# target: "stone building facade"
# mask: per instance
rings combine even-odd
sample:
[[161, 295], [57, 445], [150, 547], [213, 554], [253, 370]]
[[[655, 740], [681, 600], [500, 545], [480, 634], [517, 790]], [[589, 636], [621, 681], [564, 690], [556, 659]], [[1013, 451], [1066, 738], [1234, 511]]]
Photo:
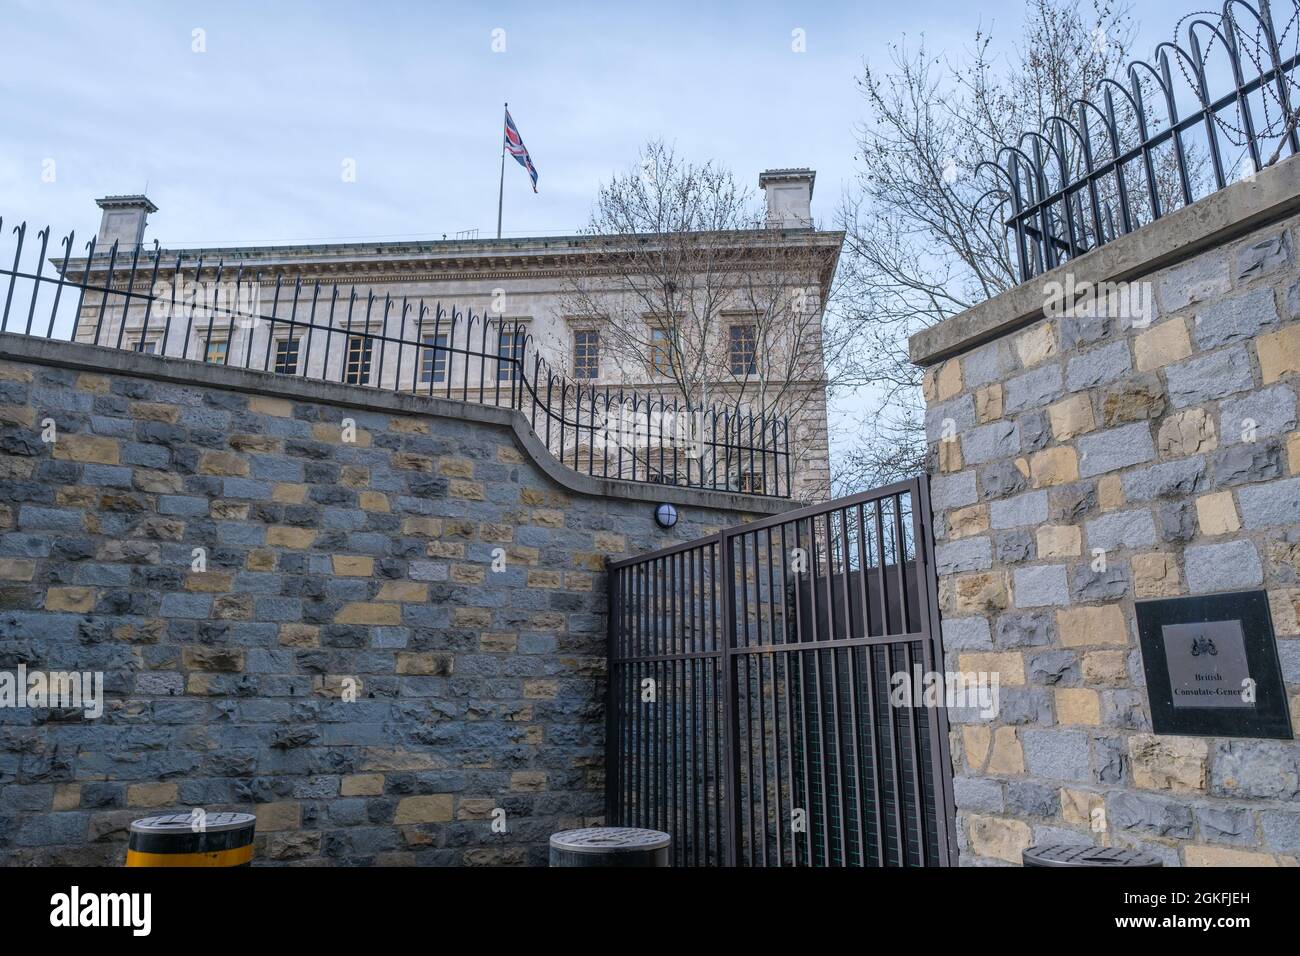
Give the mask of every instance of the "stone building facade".
[[[1091, 843], [1142, 848], [1173, 865], [1295, 865], [1300, 858], [1300, 744], [1293, 740], [1153, 734], [1134, 604], [1145, 599], [1266, 589], [1293, 729], [1300, 728], [1300, 272], [1300, 161], [1292, 159], [1188, 207], [912, 339], [912, 359], [924, 366], [944, 641], [949, 668], [998, 672], [1003, 690], [999, 715], [991, 721], [954, 711], [952, 745], [962, 864], [1016, 863], [1031, 842]], [[1052, 283], [1128, 283], [1130, 308], [1045, 313]]]
[[[258, 865], [437, 865], [544, 864], [549, 833], [600, 821], [604, 810], [605, 560], [699, 536], [788, 504], [744, 495], [612, 482], [567, 471], [550, 457], [517, 411], [7, 334], [0, 338], [0, 671], [98, 671], [104, 687], [104, 715], [34, 707], [0, 709], [0, 864], [122, 864], [129, 821], [154, 813], [225, 809], [256, 813]], [[657, 526], [653, 511], [664, 501], [676, 504], [681, 520], [671, 531]]]
[[[93, 291], [85, 295], [71, 337], [80, 342], [117, 343], [157, 354], [239, 364], [310, 377], [328, 377], [401, 390], [469, 393], [476, 400], [499, 401], [496, 385], [507, 373], [492, 363], [447, 356], [443, 349], [506, 354], [515, 348], [515, 324], [532, 340], [538, 353], [575, 386], [629, 390], [644, 395], [673, 395], [672, 381], [615, 349], [601, 305], [617, 295], [602, 296], [599, 276], [619, 254], [621, 239], [573, 235], [493, 240], [466, 238], [423, 243], [381, 242], [162, 250], [152, 314], [145, 312], [152, 270], [142, 265], [133, 284], [139, 296], [129, 311], [111, 296], [105, 309]], [[794, 264], [775, 278], [810, 305], [790, 337], [807, 358], [781, 365], [785, 400], [776, 402], [792, 415], [790, 446], [796, 454], [792, 475], [796, 498], [825, 498], [830, 484], [825, 369], [821, 354], [822, 312], [837, 264], [843, 232], [816, 230], [809, 211], [815, 175], [810, 169], [769, 170], [759, 178], [767, 198], [767, 228], [722, 234], [712, 240], [760, 270], [785, 254]], [[111, 196], [97, 201], [103, 210], [92, 276], [106, 274], [108, 250], [117, 242], [114, 285], [125, 289], [133, 252], [151, 258], [146, 220], [158, 208], [144, 196]], [[735, 300], [710, 303], [718, 312], [717, 351], [751, 342], [745, 361], [763, 364], [767, 356], [752, 354], [753, 300], [737, 292]], [[712, 403], [738, 402], [745, 410], [755, 405], [756, 387], [726, 375], [711, 383]], [[462, 312], [459, 326], [415, 317], [420, 304]], [[186, 308], [202, 285], [210, 303], [235, 304], [235, 317], [228, 308]], [[427, 343], [428, 349], [380, 347], [381, 337]], [[188, 324], [188, 332], [164, 333], [164, 315], [169, 312]], [[68, 279], [79, 282], [86, 273], [84, 259], [69, 263]], [[341, 330], [334, 335], [305, 331], [304, 321]], [[240, 310], [281, 320], [252, 322], [237, 317]], [[489, 321], [469, 328], [464, 317], [470, 310]], [[734, 475], [736, 489], [753, 487], [756, 478]], [[641, 239], [629, 237], [627, 257], [635, 255]], [[349, 310], [348, 295], [355, 288], [360, 303]], [[579, 280], [596, 291], [574, 294]], [[326, 289], [320, 297], [312, 293], [317, 281]]]

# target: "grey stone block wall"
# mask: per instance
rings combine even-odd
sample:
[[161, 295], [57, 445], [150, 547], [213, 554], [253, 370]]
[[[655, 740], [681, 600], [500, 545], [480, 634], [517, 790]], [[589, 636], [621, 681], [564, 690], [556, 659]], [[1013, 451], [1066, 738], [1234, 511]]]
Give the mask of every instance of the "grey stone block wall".
[[[603, 819], [605, 560], [714, 532], [749, 515], [692, 504], [692, 493], [676, 491], [681, 524], [665, 533], [653, 521], [654, 501], [577, 493], [557, 482], [528, 455], [511, 428], [447, 415], [368, 410], [295, 396], [287, 382], [279, 397], [200, 382], [210, 370], [191, 365], [193, 384], [176, 382], [175, 362], [131, 356], [128, 372], [95, 372], [13, 359], [0, 360], [0, 671], [101, 671], [107, 706], [98, 720], [73, 711], [0, 708], [0, 864], [122, 864], [130, 820], [194, 807], [257, 814], [256, 864], [322, 865], [544, 864], [549, 833]], [[267, 383], [268, 376], [223, 370], [223, 381]], [[364, 404], [375, 392], [351, 388], [349, 399]]]
[[[1000, 714], [990, 722], [973, 711], [953, 712], [952, 747], [962, 864], [1018, 863], [1026, 845], [1049, 840], [1139, 847], [1175, 865], [1296, 865], [1300, 855], [1300, 743], [1158, 735], [1151, 731], [1133, 604], [1140, 599], [1266, 588], [1294, 726], [1300, 726], [1300, 280], [1296, 259], [1298, 219], [1294, 216], [1137, 279], [1153, 292], [1153, 316], [1109, 314], [1048, 315], [929, 367], [925, 378], [944, 642], [949, 668], [998, 671], [1004, 695]], [[1075, 283], [1091, 280], [1082, 263]]]

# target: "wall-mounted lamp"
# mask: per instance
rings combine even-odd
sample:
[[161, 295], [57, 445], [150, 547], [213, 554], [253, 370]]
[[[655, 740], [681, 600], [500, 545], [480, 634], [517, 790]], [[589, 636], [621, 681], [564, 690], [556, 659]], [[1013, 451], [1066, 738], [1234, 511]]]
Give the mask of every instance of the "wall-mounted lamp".
[[665, 529], [669, 529], [675, 526], [678, 520], [678, 513], [676, 507], [669, 503], [662, 503], [656, 508], [655, 515], [655, 519], [658, 525]]

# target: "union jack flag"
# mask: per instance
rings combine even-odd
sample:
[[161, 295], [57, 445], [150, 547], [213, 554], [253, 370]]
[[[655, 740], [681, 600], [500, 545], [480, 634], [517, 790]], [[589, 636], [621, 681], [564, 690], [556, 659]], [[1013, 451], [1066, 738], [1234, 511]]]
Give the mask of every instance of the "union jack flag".
[[527, 170], [531, 178], [534, 192], [537, 192], [538, 173], [532, 162], [528, 151], [507, 109], [505, 115], [504, 147], [517, 162]]

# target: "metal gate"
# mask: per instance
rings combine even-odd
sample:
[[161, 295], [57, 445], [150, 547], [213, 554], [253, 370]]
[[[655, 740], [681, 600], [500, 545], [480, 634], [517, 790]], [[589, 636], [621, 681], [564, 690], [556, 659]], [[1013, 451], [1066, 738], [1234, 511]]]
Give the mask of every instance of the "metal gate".
[[927, 672], [942, 671], [927, 478], [921, 477], [722, 531], [717, 534], [610, 565], [609, 689], [607, 727], [607, 819], [614, 825], [653, 827], [673, 834], [674, 865], [825, 866], [944, 865], [956, 860], [946, 717], [942, 706], [917, 706], [909, 690]]

